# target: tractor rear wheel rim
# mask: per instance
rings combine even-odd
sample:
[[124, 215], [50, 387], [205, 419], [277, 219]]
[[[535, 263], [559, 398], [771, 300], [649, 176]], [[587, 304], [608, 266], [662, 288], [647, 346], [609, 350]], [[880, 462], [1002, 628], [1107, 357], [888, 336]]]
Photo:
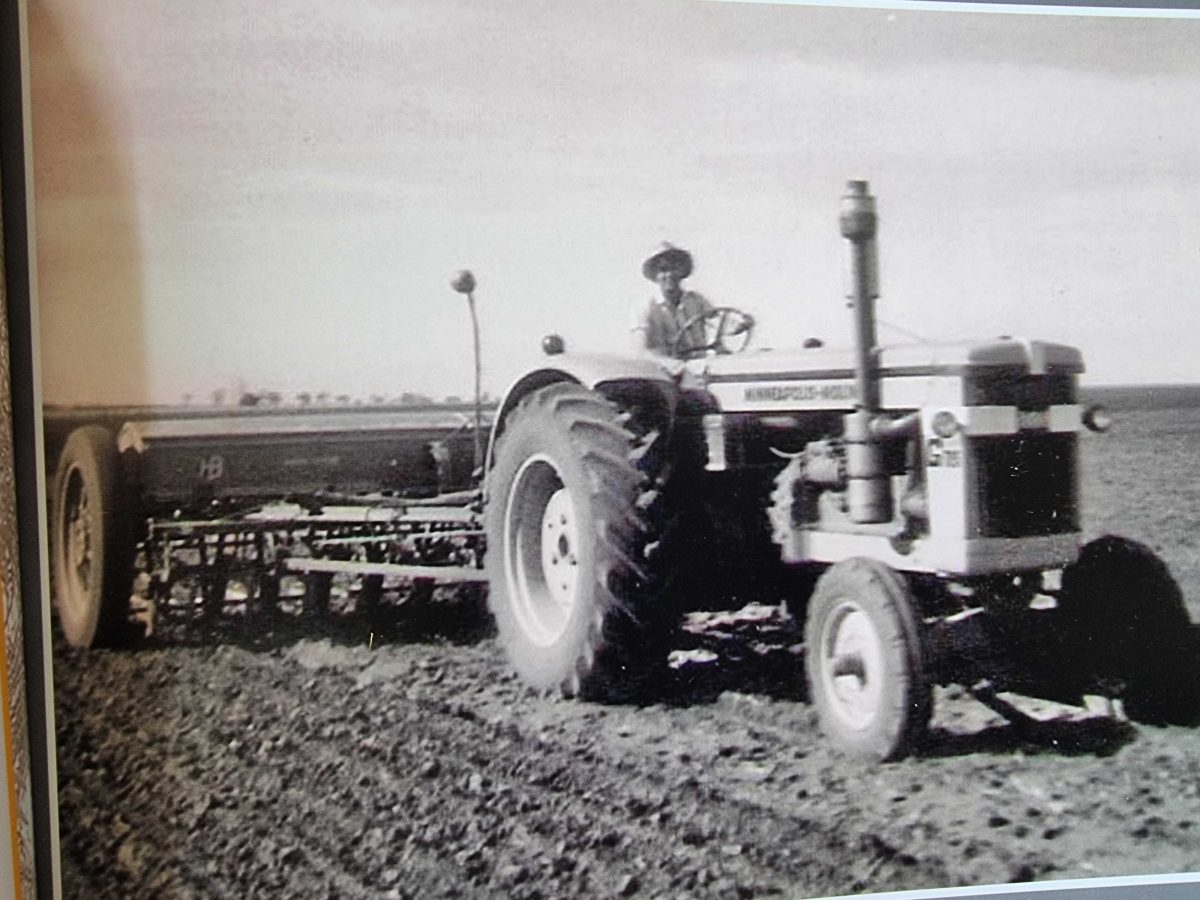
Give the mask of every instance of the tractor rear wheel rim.
[[879, 713], [882, 698], [884, 670], [882, 641], [869, 615], [857, 602], [842, 598], [826, 620], [821, 639], [820, 671], [831, 712], [847, 727], [856, 731], [868, 728]]
[[576, 605], [579, 582], [579, 556], [578, 517], [574, 502], [554, 461], [544, 454], [536, 454], [524, 461], [513, 480], [506, 506], [505, 535], [505, 572], [514, 615], [523, 632], [538, 646], [550, 647], [565, 633]]
[[85, 614], [88, 604], [88, 596], [92, 583], [94, 559], [94, 545], [92, 533], [92, 522], [87, 485], [78, 468], [72, 468], [67, 476], [63, 498], [62, 533], [59, 537], [63, 548], [64, 575], [66, 583], [60, 593], [71, 613], [75, 615]]

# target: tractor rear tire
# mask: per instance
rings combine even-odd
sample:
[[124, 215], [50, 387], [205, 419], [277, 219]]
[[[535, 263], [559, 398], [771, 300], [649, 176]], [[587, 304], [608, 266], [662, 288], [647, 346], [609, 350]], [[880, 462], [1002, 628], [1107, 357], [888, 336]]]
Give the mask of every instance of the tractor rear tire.
[[615, 406], [598, 394], [576, 384], [558, 383], [531, 392], [510, 415], [496, 448], [495, 463], [489, 477], [485, 523], [488, 547], [489, 604], [499, 635], [513, 666], [529, 685], [542, 691], [612, 701], [641, 699], [652, 674], [666, 669], [664, 609], [647, 573], [646, 555], [651, 544], [643, 496], [648, 480], [633, 461], [637, 439]]
[[1197, 630], [1190, 620], [1180, 589], [1165, 563], [1146, 544], [1108, 534], [1085, 545], [1076, 562], [1064, 569], [1057, 603], [1066, 651], [1088, 681], [1115, 686], [1132, 720], [1155, 724], [1193, 724], [1200, 720], [1200, 655], [1197, 645]]
[[806, 668], [810, 693], [824, 734], [846, 755], [871, 762], [891, 761], [907, 755], [917, 747], [926, 730], [932, 712], [932, 692], [913, 598], [904, 578], [884, 564], [872, 559], [852, 558], [833, 565], [819, 579], [808, 605], [806, 628]]
[[133, 516], [121, 503], [117, 451], [113, 436], [101, 426], [85, 426], [71, 433], [60, 455], [54, 479], [50, 523], [50, 541], [55, 604], [62, 633], [70, 645], [77, 647], [111, 646], [127, 642], [132, 634], [128, 620], [136, 543]]

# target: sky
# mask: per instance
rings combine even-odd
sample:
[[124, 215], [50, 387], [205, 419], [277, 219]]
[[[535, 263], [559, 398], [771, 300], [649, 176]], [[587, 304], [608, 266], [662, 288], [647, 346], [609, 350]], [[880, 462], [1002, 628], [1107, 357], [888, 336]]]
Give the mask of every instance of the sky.
[[470, 396], [473, 380], [469, 310], [448, 282], [461, 267], [476, 273], [485, 389], [495, 395], [536, 359], [542, 335], [560, 333], [571, 351], [626, 349], [630, 308], [652, 294], [640, 263], [664, 239], [691, 250], [697, 265], [687, 286], [757, 317], [756, 346], [793, 347], [810, 335], [848, 346], [853, 326], [844, 300], [837, 209], [847, 179], [868, 179], [879, 207], [883, 343], [1025, 336], [1080, 346], [1093, 384], [1200, 382], [1200, 302], [1200, 20], [830, 8], [680, 0], [381, 0], [177, 3], [172, 0], [29, 0], [36, 240], [43, 397], [48, 403], [169, 403], [239, 389], [394, 397], [404, 392]]

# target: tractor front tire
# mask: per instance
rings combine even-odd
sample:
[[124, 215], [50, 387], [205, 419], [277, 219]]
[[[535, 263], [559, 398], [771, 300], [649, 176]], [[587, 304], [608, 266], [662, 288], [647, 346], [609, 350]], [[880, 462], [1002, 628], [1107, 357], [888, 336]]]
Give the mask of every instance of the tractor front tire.
[[128, 612], [133, 581], [134, 531], [128, 510], [121, 507], [116, 448], [112, 435], [100, 426], [85, 426], [71, 433], [59, 457], [53, 488], [50, 527], [51, 554], [55, 604], [62, 633], [68, 643], [75, 647], [110, 646], [124, 642], [129, 636]]
[[1076, 562], [1064, 568], [1058, 602], [1064, 650], [1080, 669], [1084, 680], [1116, 688], [1131, 719], [1154, 724], [1193, 724], [1200, 720], [1200, 657], [1196, 627], [1191, 623], [1180, 588], [1164, 562], [1148, 546], [1129, 539], [1107, 535], [1085, 544]]
[[485, 524], [488, 544], [489, 604], [501, 640], [513, 666], [528, 684], [541, 691], [608, 700], [630, 700], [645, 690], [648, 675], [665, 667], [661, 619], [644, 565], [649, 532], [639, 501], [648, 480], [630, 459], [637, 441], [615, 406], [593, 391], [575, 384], [557, 383], [530, 393], [508, 417], [489, 477]]
[[819, 579], [808, 605], [806, 625], [806, 669], [811, 697], [824, 733], [844, 754], [870, 762], [891, 761], [907, 755], [921, 742], [932, 712], [932, 692], [913, 598], [905, 580], [888, 566], [872, 559], [854, 558], [833, 565]]

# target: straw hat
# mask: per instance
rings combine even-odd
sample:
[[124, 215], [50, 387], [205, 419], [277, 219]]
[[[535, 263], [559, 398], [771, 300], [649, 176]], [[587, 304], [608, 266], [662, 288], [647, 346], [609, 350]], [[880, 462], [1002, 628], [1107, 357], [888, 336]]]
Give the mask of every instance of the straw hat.
[[686, 278], [691, 274], [693, 267], [693, 261], [690, 253], [669, 243], [664, 242], [642, 265], [643, 276], [650, 280], [656, 280], [658, 272], [665, 268], [673, 269], [679, 274], [680, 278]]

